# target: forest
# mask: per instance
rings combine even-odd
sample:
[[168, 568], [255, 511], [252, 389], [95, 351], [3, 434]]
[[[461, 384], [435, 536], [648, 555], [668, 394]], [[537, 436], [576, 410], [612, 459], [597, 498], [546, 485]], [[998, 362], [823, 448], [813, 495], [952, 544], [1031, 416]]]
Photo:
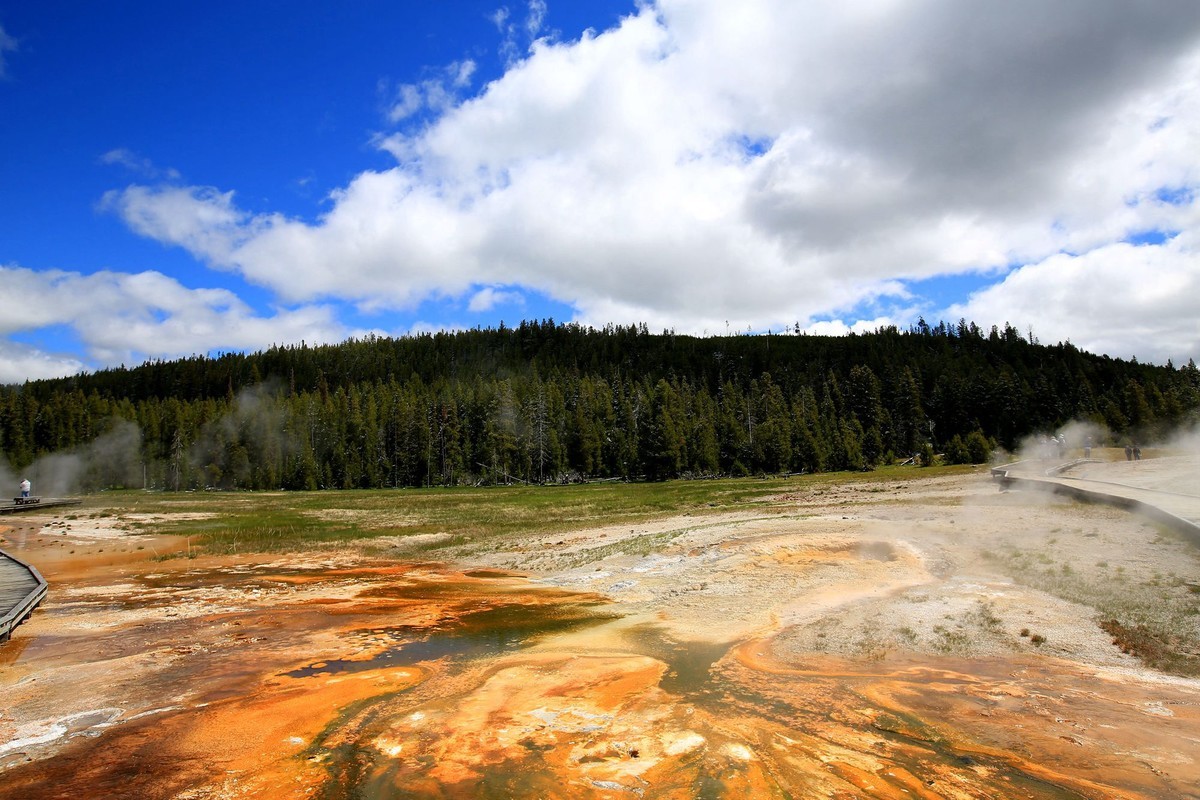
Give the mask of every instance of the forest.
[[0, 453], [12, 469], [48, 472], [54, 463], [74, 463], [72, 491], [123, 487], [253, 490], [410, 487], [612, 479], [635, 480], [865, 469], [935, 451], [951, 462], [983, 462], [994, 447], [1014, 448], [1022, 438], [1080, 420], [1093, 422], [1114, 443], [1136, 439], [1146, 442], [1200, 418], [1200, 373], [1195, 364], [1159, 366], [1089, 354], [1068, 343], [1046, 346], [1008, 326], [987, 331], [965, 321], [834, 337], [790, 334], [701, 337], [649, 332], [644, 325], [597, 329], [545, 320], [505, 326], [393, 338], [371, 336], [334, 345], [280, 345], [261, 352], [196, 356], [0, 387]]

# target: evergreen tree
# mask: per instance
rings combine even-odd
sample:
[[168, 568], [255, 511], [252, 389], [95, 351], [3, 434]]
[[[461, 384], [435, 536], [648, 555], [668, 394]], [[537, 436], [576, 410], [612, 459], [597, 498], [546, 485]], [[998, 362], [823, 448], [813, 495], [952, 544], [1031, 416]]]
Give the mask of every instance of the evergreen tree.
[[644, 420], [640, 423], [639, 442], [643, 473], [647, 480], [656, 481], [678, 476], [683, 463], [683, 430], [682, 407], [677, 391], [664, 379], [660, 379], [649, 394], [649, 408]]
[[669, 333], [651, 336], [644, 326], [609, 326], [602, 330], [543, 321], [505, 328], [391, 338], [370, 336], [328, 346], [287, 345], [259, 353], [193, 357], [0, 388], [0, 453], [17, 471], [54, 452], [79, 452], [135, 422], [141, 437], [126, 437], [137, 452], [85, 472], [87, 486], [146, 484], [166, 488], [294, 489], [440, 485], [587, 478], [856, 469], [921, 450], [931, 437], [939, 446], [958, 440], [971, 461], [998, 441], [1011, 449], [1023, 436], [1080, 418], [1101, 422], [1115, 434], [1145, 439], [1200, 420], [1200, 372], [1194, 363], [1163, 367], [1090, 355], [1068, 344], [1041, 346], [1007, 325], [986, 334], [965, 320], [837, 338], [813, 336], [696, 338]]

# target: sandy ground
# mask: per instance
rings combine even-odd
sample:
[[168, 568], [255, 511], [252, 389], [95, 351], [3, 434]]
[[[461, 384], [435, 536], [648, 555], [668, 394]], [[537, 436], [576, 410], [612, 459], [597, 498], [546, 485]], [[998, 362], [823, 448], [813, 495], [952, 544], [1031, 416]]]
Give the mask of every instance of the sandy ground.
[[[1187, 542], [1117, 509], [1073, 503], [1040, 493], [1001, 492], [982, 469], [967, 477], [815, 485], [737, 515], [689, 516], [545, 536], [452, 553], [451, 563], [414, 564], [403, 550], [370, 558], [350, 549], [297, 556], [148, 560], [187, 543], [50, 517], [2, 532], [3, 545], [38, 565], [55, 586], [51, 598], [0, 652], [0, 797], [54, 797], [107, 787], [110, 796], [215, 797], [1200, 797], [1200, 680], [1148, 668], [1100, 627], [1109, 616], [1167, 620], [1180, 635], [1183, 664], [1200, 638], [1200, 556]], [[1196, 485], [1195, 458], [1095, 466], [1089, 478], [1145, 481], [1186, 493]]]

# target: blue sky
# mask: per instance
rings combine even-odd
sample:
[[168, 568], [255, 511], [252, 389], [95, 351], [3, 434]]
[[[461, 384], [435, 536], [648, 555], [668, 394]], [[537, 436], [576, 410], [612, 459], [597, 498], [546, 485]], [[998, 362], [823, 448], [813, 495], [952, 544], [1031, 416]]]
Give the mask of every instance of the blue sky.
[[0, 324], [0, 382], [13, 382], [117, 364], [297, 341], [335, 341], [369, 332], [391, 335], [547, 317], [593, 324], [640, 322], [697, 334], [802, 328], [827, 334], [940, 318], [1004, 324], [1116, 356], [1180, 363], [1200, 354], [1200, 324], [1189, 300], [1200, 288], [1196, 241], [1200, 102], [1200, 10], [1188, 1], [1127, 10], [1074, 3], [893, 2], [855, 5], [753, 0], [734, 6], [715, 0], [633, 2], [392, 2], [22, 3], [0, 1], [0, 281], [9, 310]]
[[[388, 126], [385, 112], [395, 87], [437, 73], [445, 64], [470, 58], [475, 62], [477, 81], [493, 80], [505, 72], [507, 40], [527, 48], [530, 35], [502, 30], [496, 14], [505, 7], [492, 2], [409, 3], [357, 2], [338, 5], [325, 2], [219, 3], [122, 2], [116, 15], [103, 5], [78, 2], [0, 3], [0, 25], [16, 43], [6, 54], [0, 101], [8, 117], [26, 124], [0, 126], [0, 148], [11, 156], [0, 161], [0, 264], [91, 273], [102, 270], [163, 272], [190, 288], [227, 287], [261, 313], [270, 311], [272, 293], [229, 274], [207, 270], [183, 249], [132, 234], [120, 218], [98, 207], [105, 192], [131, 184], [166, 180], [236, 188], [240, 202], [251, 211], [276, 211], [311, 221], [328, 205], [326, 197], [364, 169], [385, 168], [394, 161], [369, 143]], [[610, 26], [633, 8], [629, 3], [581, 2], [547, 12], [546, 25], [574, 38], [591, 26]], [[14, 333], [17, 341], [78, 353], [85, 364], [89, 361], [69, 323]], [[499, 318], [488, 314], [450, 316], [434, 302], [403, 316], [434, 324], [494, 324]], [[570, 315], [569, 307], [532, 295], [525, 310], [532, 315]], [[358, 316], [349, 305], [338, 312], [349, 328], [374, 327], [380, 320]], [[529, 11], [518, 7], [504, 24], [521, 26]]]

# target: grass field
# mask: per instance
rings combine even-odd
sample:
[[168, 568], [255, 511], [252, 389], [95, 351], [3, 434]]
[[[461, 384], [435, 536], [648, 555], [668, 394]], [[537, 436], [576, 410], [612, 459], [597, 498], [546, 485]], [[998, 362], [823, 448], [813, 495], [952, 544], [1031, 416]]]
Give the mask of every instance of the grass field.
[[[830, 473], [782, 478], [750, 478], [650, 483], [602, 483], [562, 486], [514, 486], [311, 492], [148, 493], [137, 491], [106, 492], [86, 497], [76, 516], [83, 518], [115, 517], [125, 528], [192, 537], [192, 544], [213, 553], [297, 551], [321, 544], [382, 537], [439, 534], [435, 547], [447, 547], [518, 534], [573, 530], [611, 524], [634, 523], [672, 515], [728, 512], [752, 506], [757, 514], [785, 507], [771, 499], [780, 494], [836, 484], [905, 480], [962, 472], [963, 467], [886, 467], [867, 473]], [[146, 515], [166, 516], [148, 523]]]

